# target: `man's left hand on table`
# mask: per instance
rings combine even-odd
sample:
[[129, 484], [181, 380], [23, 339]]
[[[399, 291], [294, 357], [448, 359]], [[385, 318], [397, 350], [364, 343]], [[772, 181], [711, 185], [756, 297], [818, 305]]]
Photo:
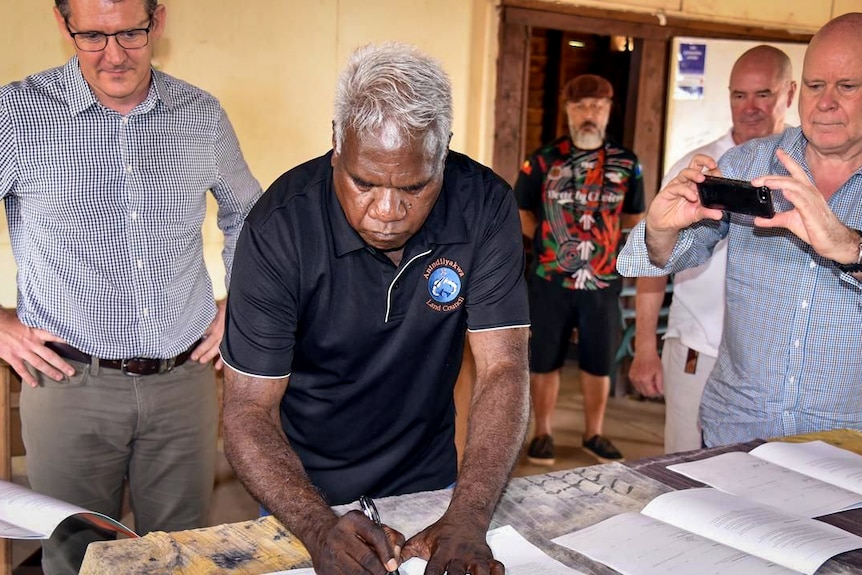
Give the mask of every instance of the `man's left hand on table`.
[[486, 527], [470, 525], [470, 521], [464, 521], [458, 518], [451, 518], [445, 516], [408, 540], [402, 549], [401, 556], [402, 561], [415, 557], [420, 557], [429, 561], [424, 575], [463, 575], [467, 572], [471, 575], [504, 575], [505, 571], [503, 564], [493, 558], [493, 554], [486, 542]]

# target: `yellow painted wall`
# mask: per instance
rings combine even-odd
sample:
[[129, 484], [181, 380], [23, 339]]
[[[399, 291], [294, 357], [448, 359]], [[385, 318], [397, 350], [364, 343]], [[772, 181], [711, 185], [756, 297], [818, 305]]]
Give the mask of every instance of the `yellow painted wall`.
[[[366, 43], [392, 40], [412, 42], [441, 61], [453, 80], [455, 113], [452, 147], [489, 163], [492, 124], [493, 80], [496, 43], [496, 11], [494, 0], [245, 0], [161, 0], [167, 7], [167, 29], [155, 53], [157, 67], [212, 92], [220, 99], [232, 120], [251, 170], [265, 188], [279, 175], [296, 164], [327, 151], [331, 140], [331, 105], [337, 75], [350, 51]], [[0, 8], [0, 85], [21, 78], [28, 74], [64, 63], [73, 54], [58, 33], [51, 11], [52, 0], [2, 0]], [[0, 209], [0, 305], [11, 306], [15, 303], [14, 268], [4, 213]], [[223, 294], [220, 238], [211, 204], [204, 231], [207, 260], [218, 296]]]
[[[497, 50], [497, 0], [244, 0], [163, 0], [168, 10], [167, 32], [156, 54], [159, 67], [209, 91], [221, 100], [234, 124], [250, 167], [264, 187], [289, 167], [329, 149], [331, 104], [335, 78], [348, 52], [370, 41], [399, 40], [412, 42], [441, 60], [453, 79], [455, 111], [453, 147], [490, 164], [493, 139], [494, 66]], [[557, 0], [562, 3], [623, 10], [634, 10], [703, 19], [715, 19], [812, 31], [835, 14], [862, 10], [862, 0], [618, 0]], [[0, 85], [43, 69], [62, 64], [71, 54], [56, 29], [51, 12], [52, 0], [1, 0], [0, 5]], [[14, 264], [11, 256], [5, 218], [0, 209], [0, 305], [15, 305]], [[222, 293], [218, 230], [210, 216], [206, 224], [207, 257], [218, 293]]]
[[452, 147], [474, 154], [480, 150], [476, 136], [468, 137], [468, 118], [485, 113], [487, 106], [469, 96], [472, 71], [483, 72], [471, 59], [474, 43], [483, 48], [485, 39], [473, 35], [486, 33], [484, 27], [473, 27], [473, 18], [481, 18], [485, 11], [494, 12], [492, 3], [486, 0], [373, 0], [249, 0], [238, 10], [236, 0], [163, 0], [168, 9], [168, 26], [165, 39], [157, 53], [157, 64], [164, 70], [214, 93], [222, 102], [233, 121], [249, 164], [264, 186], [290, 167], [326, 151], [330, 145], [331, 104], [337, 75], [350, 52], [363, 44], [390, 40], [409, 41], [440, 59], [453, 80], [455, 101], [455, 134]]

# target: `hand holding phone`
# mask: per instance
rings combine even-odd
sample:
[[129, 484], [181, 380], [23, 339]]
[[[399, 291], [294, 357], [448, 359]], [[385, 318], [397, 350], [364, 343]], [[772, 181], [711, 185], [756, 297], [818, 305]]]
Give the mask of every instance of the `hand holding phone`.
[[706, 175], [704, 182], [696, 183], [701, 202], [706, 207], [771, 219], [775, 214], [772, 199], [772, 191], [766, 186], [757, 187], [745, 181]]

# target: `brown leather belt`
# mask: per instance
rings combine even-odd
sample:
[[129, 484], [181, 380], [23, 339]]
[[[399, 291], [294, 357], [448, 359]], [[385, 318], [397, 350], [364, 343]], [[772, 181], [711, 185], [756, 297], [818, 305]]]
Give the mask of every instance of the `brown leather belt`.
[[46, 346], [54, 351], [63, 358], [82, 363], [91, 364], [96, 358], [100, 368], [116, 369], [121, 371], [124, 375], [141, 376], [166, 373], [188, 361], [194, 348], [201, 342], [200, 339], [185, 351], [172, 358], [162, 359], [151, 358], [101, 359], [85, 353], [65, 343], [53, 342], [46, 342]]

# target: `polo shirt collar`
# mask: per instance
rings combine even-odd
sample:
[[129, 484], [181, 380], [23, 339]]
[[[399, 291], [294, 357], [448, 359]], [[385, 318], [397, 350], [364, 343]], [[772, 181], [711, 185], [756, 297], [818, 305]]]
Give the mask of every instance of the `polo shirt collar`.
[[335, 192], [333, 182], [333, 170], [330, 163], [334, 152], [330, 151], [326, 156], [323, 168], [324, 194], [324, 200], [329, 217], [330, 227], [334, 244], [336, 256], [340, 257], [348, 253], [365, 248], [367, 244], [349, 223]]
[[[431, 211], [422, 227], [408, 242], [408, 246], [413, 245], [427, 246], [434, 244], [447, 244], [464, 243], [468, 242], [467, 227], [459, 200], [457, 186], [464, 185], [463, 178], [456, 178], [455, 170], [450, 164], [450, 159], [447, 158], [444, 175], [443, 187]], [[333, 182], [333, 171], [331, 165], [332, 150], [325, 157], [324, 191], [336, 255], [340, 256], [369, 246], [349, 223], [335, 193]]]
[[437, 201], [420, 232], [424, 232], [426, 243], [438, 245], [464, 243], [469, 241], [463, 207], [460, 198], [466, 197], [470, 194], [480, 194], [485, 190], [473, 189], [460, 190], [465, 186], [469, 188], [471, 183], [459, 170], [460, 162], [456, 161], [456, 153], [450, 151], [446, 161], [443, 186]]
[[[92, 106], [100, 103], [81, 73], [79, 60], [77, 56], [73, 56], [66, 64], [63, 71], [67, 92], [67, 101], [71, 112], [75, 115], [79, 114]], [[162, 74], [152, 69], [151, 81], [147, 98], [138, 107], [142, 107], [142, 111], [146, 112], [153, 108], [159, 100], [170, 108], [172, 102]]]

